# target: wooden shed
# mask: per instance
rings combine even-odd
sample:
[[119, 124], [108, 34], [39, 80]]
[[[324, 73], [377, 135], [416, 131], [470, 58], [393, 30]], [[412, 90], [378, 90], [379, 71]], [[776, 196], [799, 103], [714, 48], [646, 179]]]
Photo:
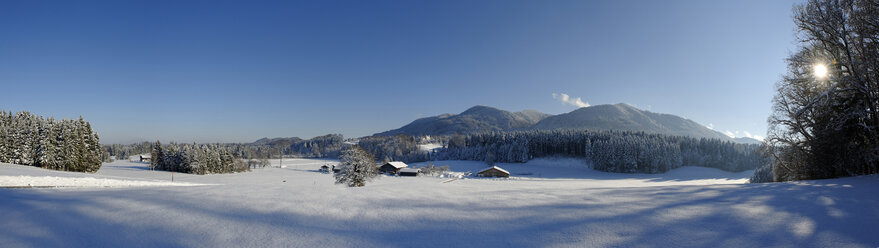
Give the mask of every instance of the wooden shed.
[[137, 162], [145, 163], [149, 163], [151, 158], [151, 155], [147, 154], [142, 154], [137, 156], [140, 157], [140, 161]]
[[403, 168], [399, 170], [398, 175], [401, 176], [411, 176], [413, 177], [418, 175], [419, 172], [420, 174], [420, 169], [414, 168]]
[[495, 166], [491, 166], [491, 167], [486, 168], [477, 172], [477, 175], [481, 177], [509, 177], [510, 173], [507, 171], [499, 167]]
[[398, 161], [392, 161], [394, 162], [390, 162], [386, 163], [379, 168], [380, 173], [391, 173], [395, 174], [399, 172], [401, 170], [400, 169], [408, 167], [408, 165], [402, 162]]

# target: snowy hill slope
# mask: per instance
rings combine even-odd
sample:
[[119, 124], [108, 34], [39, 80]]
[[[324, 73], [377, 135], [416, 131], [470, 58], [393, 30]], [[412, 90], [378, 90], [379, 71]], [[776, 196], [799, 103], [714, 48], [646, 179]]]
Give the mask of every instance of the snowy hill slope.
[[710, 129], [691, 120], [673, 115], [655, 113], [638, 109], [628, 104], [621, 103], [612, 105], [599, 105], [581, 108], [565, 114], [551, 115], [530, 110], [515, 113], [485, 106], [475, 106], [457, 115], [449, 114], [418, 119], [400, 128], [380, 133], [376, 135], [394, 135], [398, 134], [419, 135], [431, 135], [493, 131], [538, 130], [571, 129], [606, 130], [639, 131], [668, 135], [685, 136], [697, 138], [710, 138], [728, 141], [734, 141], [724, 134]]
[[699, 138], [709, 138], [732, 141], [729, 137], [719, 132], [710, 129], [691, 120], [673, 115], [655, 113], [641, 110], [624, 103], [610, 105], [599, 105], [581, 108], [568, 113], [548, 117], [535, 124], [530, 128], [538, 130], [571, 129], [641, 131], [652, 133]]
[[531, 110], [524, 111], [515, 113], [486, 106], [475, 106], [459, 114], [446, 114], [437, 116], [418, 119], [398, 129], [390, 130], [376, 135], [395, 135], [399, 134], [418, 135], [428, 135], [461, 133], [495, 131], [502, 131], [526, 128], [550, 115]]
[[[742, 184], [733, 182], [738, 174], [682, 168], [660, 175], [638, 175], [617, 178], [580, 167], [576, 161], [535, 161], [535, 172], [544, 172], [552, 168], [582, 171], [573, 177], [525, 177], [506, 179], [464, 179], [449, 181], [443, 178], [421, 177], [382, 177], [361, 188], [349, 188], [334, 184], [332, 176], [314, 171], [321, 165], [335, 162], [331, 160], [284, 159], [285, 168], [268, 168], [246, 173], [214, 175], [181, 175], [176, 179], [183, 182], [217, 184], [209, 186], [129, 188], [0, 189], [0, 243], [5, 247], [387, 247], [875, 247], [879, 241], [874, 229], [879, 220], [878, 205], [879, 175], [792, 183]], [[118, 162], [104, 166], [97, 174], [85, 176], [121, 176], [151, 180], [166, 178], [169, 173], [144, 170], [141, 164]], [[700, 175], [724, 180], [724, 184], [715, 184]], [[480, 166], [447, 161], [452, 167]], [[0, 165], [0, 175], [9, 175], [6, 165]], [[523, 172], [509, 165], [501, 164], [513, 173]]]

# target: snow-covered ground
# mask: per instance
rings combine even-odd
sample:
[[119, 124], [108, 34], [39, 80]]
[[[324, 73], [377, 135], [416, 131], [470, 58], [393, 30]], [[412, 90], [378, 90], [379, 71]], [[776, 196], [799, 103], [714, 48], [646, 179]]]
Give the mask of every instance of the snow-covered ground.
[[[361, 189], [334, 185], [332, 175], [316, 172], [320, 165], [336, 162], [331, 160], [284, 159], [282, 167], [260, 169], [245, 173], [214, 175], [174, 174], [175, 183], [210, 184], [186, 187], [155, 186], [110, 188], [86, 187], [0, 189], [0, 246], [7, 247], [166, 247], [587, 247], [878, 247], [879, 237], [874, 233], [879, 221], [879, 175], [792, 183], [744, 184], [749, 173], [730, 173], [707, 168], [685, 167], [660, 175], [627, 175], [592, 171], [579, 161], [562, 159], [533, 161], [526, 164], [497, 164], [514, 174], [510, 179], [465, 178], [458, 180], [430, 177], [381, 177]], [[121, 161], [104, 165], [97, 174], [57, 172], [6, 164], [0, 165], [0, 176], [11, 176], [95, 178], [151, 182], [170, 181], [171, 173], [146, 170], [145, 165]], [[476, 171], [486, 165], [470, 161], [438, 161], [435, 165], [448, 165], [455, 171]]]
[[[158, 186], [190, 186], [209, 185], [183, 182], [173, 182], [169, 180], [143, 180], [143, 178], [118, 176], [100, 175], [100, 173], [95, 175], [83, 173], [55, 171], [53, 170], [46, 170], [34, 167], [8, 164], [0, 164], [0, 187], [5, 188], [49, 187], [135, 187]], [[142, 167], [146, 169], [145, 165], [139, 164], [133, 164], [129, 166]]]
[[418, 146], [419, 150], [426, 151], [432, 151], [438, 149], [443, 148], [443, 145], [439, 143], [430, 143], [426, 144], [419, 144]]

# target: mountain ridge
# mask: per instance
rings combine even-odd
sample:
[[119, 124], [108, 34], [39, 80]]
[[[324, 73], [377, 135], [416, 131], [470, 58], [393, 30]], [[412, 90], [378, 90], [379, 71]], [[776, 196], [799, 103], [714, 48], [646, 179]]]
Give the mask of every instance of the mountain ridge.
[[385, 136], [401, 134], [414, 135], [439, 135], [459, 133], [494, 131], [506, 131], [511, 130], [524, 129], [550, 115], [532, 110], [528, 110], [517, 112], [511, 112], [484, 105], [477, 105], [457, 114], [444, 114], [436, 116], [420, 118], [400, 128], [387, 131], [375, 134]]
[[715, 131], [693, 121], [676, 115], [652, 112], [640, 109], [625, 103], [606, 104], [580, 108], [567, 113], [552, 115], [533, 110], [525, 110], [517, 112], [512, 112], [478, 104], [458, 114], [447, 114], [417, 119], [402, 127], [374, 134], [384, 136], [401, 134], [414, 135], [445, 135], [457, 133], [465, 133], [493, 131], [540, 130], [577, 129], [600, 130], [639, 131], [668, 135], [685, 136], [696, 138], [710, 138], [733, 142], [737, 141], [719, 132]]

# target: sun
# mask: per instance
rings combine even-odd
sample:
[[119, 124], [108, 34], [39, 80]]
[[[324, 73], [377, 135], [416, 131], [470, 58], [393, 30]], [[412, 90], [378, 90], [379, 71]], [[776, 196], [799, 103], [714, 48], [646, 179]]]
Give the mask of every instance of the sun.
[[813, 67], [813, 72], [816, 78], [826, 78], [828, 75], [828, 70], [826, 66], [822, 64], [815, 64]]

